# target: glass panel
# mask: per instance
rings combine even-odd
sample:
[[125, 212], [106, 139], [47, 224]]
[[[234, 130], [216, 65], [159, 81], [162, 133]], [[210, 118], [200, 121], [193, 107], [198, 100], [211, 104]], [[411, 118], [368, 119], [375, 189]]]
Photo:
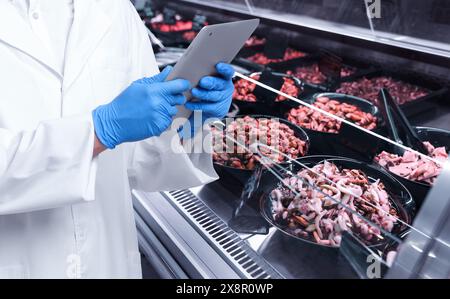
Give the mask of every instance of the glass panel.
[[273, 1], [269, 0], [251, 0], [254, 7], [253, 11], [257, 14], [262, 15], [267, 15], [283, 21], [298, 23], [306, 26], [323, 28], [330, 30], [340, 30], [344, 28], [350, 32], [366, 32], [369, 27], [365, 5], [361, 0], [347, 0], [343, 1], [327, 0], [277, 0]]
[[413, 0], [408, 1], [396, 0], [380, 0], [376, 1], [372, 0], [370, 4], [370, 11], [372, 11], [371, 18], [376, 37], [390, 39], [418, 45], [450, 51], [450, 1], [446, 0], [433, 0], [429, 1]]
[[[379, 71], [362, 72], [350, 79], [341, 81], [335, 93], [313, 93], [327, 89], [328, 78], [346, 77], [357, 72], [329, 53], [324, 53], [320, 59], [307, 54], [299, 60], [279, 65], [281, 73], [291, 71], [289, 76], [277, 73], [273, 78], [264, 71], [247, 76], [236, 72], [234, 104], [238, 114], [249, 115], [213, 123], [215, 165], [222, 179], [233, 179], [231, 188], [238, 189], [243, 185], [241, 201], [229, 223], [237, 232], [245, 233], [270, 234], [261, 248], [262, 255], [273, 249], [269, 242], [276, 242], [284, 251], [278, 253], [276, 262], [281, 264], [288, 277], [346, 277], [381, 278], [394, 261], [398, 249], [409, 235], [414, 235], [418, 243], [409, 244], [412, 254], [420, 255], [430, 238], [430, 233], [413, 226], [413, 222], [428, 192], [435, 183], [447, 160], [450, 147], [450, 133], [442, 130], [415, 127], [413, 134], [401, 125], [401, 117], [392, 106], [394, 101], [402, 105], [431, 93], [432, 89], [421, 88], [423, 82], [418, 80], [414, 82]], [[312, 0], [293, 1], [281, 0], [273, 1], [253, 0], [241, 1], [197, 0], [209, 4], [271, 17], [282, 20], [337, 32], [371, 34], [376, 38], [415, 43], [414, 37], [446, 42], [445, 22], [436, 10], [433, 26], [426, 25], [430, 18], [418, 15], [421, 5], [416, 1], [407, 2], [380, 0], [381, 8], [375, 5], [377, 1], [353, 0], [342, 1]], [[270, 59], [280, 60], [286, 46], [280, 40], [276, 45], [283, 50], [280, 57], [266, 43], [244, 46], [241, 57], [261, 58], [258, 52], [272, 55]], [[384, 87], [390, 95], [386, 93], [384, 100], [379, 90]], [[254, 111], [280, 118], [253, 115]], [[335, 267], [336, 263], [342, 266], [340, 258], [344, 258], [347, 266]], [[397, 130], [389, 129], [389, 118]], [[273, 36], [267, 31], [265, 43]], [[432, 7], [443, 1], [430, 1]], [[384, 108], [385, 99], [391, 108]], [[299, 270], [298, 263], [306, 266]], [[428, 9], [424, 15], [433, 14]], [[425, 145], [418, 145], [416, 138]], [[407, 269], [407, 262], [400, 265]]]
[[[422, 189], [428, 190], [435, 182], [448, 157], [449, 144], [443, 144], [443, 138], [448, 143], [449, 132], [420, 129], [415, 133], [425, 142], [424, 149], [428, 154], [424, 154], [405, 145], [412, 140], [403, 140], [404, 144], [392, 140], [390, 134], [374, 128], [372, 118], [358, 109], [355, 99], [342, 97], [333, 98], [333, 94], [317, 97], [312, 102], [299, 99], [238, 73], [238, 77], [276, 94], [292, 104], [298, 104], [297, 118], [289, 119], [301, 126], [303, 130], [282, 119], [257, 116], [238, 117], [214, 123], [215, 162], [237, 172], [256, 169], [245, 186], [242, 198], [248, 203], [252, 200], [258, 203], [260, 211], [268, 223], [292, 243], [298, 242], [322, 250], [339, 250], [360, 278], [381, 278], [395, 259], [398, 248], [412, 230], [424, 240], [430, 240], [430, 236], [412, 225], [418, 208], [426, 194], [419, 194]], [[316, 147], [327, 147], [324, 152], [333, 152], [333, 155], [317, 155]], [[376, 125], [385, 128], [385, 123], [377, 120]], [[400, 130], [396, 133], [404, 138], [405, 132]], [[391, 115], [395, 109], [389, 108], [387, 115]]]
[[254, 0], [250, 3], [254, 6], [253, 13], [265, 15], [286, 21], [290, 21], [312, 27], [317, 27], [337, 33], [341, 32], [345, 34], [353, 33], [371, 36], [378, 39], [383, 39], [435, 49], [450, 51], [450, 1], [446, 0], [434, 0], [430, 1], [414, 0], [409, 1], [399, 0], [347, 0], [343, 1], [327, 0], [278, 0], [274, 1], [266, 0]]
[[252, 8], [253, 8], [252, 1], [250, 0], [190, 0], [190, 2], [204, 3], [205, 4], [212, 6], [223, 7], [229, 9], [253, 13]]

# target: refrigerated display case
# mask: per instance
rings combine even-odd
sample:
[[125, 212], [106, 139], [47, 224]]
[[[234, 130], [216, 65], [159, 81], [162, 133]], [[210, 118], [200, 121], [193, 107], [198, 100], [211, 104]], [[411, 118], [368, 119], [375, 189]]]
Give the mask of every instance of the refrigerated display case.
[[[259, 83], [254, 81], [256, 98], [267, 97], [272, 99], [244, 105], [235, 99], [233, 103], [245, 116], [261, 113], [260, 105], [269, 105], [264, 114], [285, 119], [300, 106], [318, 113], [328, 112], [337, 113], [334, 107], [346, 102], [343, 108], [372, 115], [377, 118], [377, 127], [371, 127], [344, 114], [340, 114], [338, 124], [331, 122], [327, 129], [310, 126], [312, 120], [295, 122], [308, 137], [309, 145], [302, 158], [294, 160], [286, 156], [286, 164], [266, 160], [260, 145], [257, 150], [262, 160], [250, 169], [248, 157], [235, 164], [222, 165], [215, 159], [219, 180], [201, 187], [167, 192], [147, 193], [134, 189], [133, 197], [141, 251], [161, 277], [168, 278], [450, 278], [449, 216], [450, 200], [448, 182], [450, 175], [448, 164], [415, 154], [415, 162], [425, 160], [435, 166], [432, 181], [422, 173], [408, 176], [397, 173], [403, 162], [383, 168], [374, 163], [374, 157], [383, 150], [403, 153], [408, 144], [399, 143], [388, 129], [387, 122], [394, 109], [384, 108], [377, 90], [384, 86], [411, 122], [422, 141], [431, 141], [435, 147], [444, 146], [446, 153], [450, 148], [450, 109], [448, 88], [450, 84], [450, 45], [449, 24], [444, 16], [450, 5], [449, 1], [410, 1], [382, 0], [315, 1], [197, 0], [175, 0], [171, 1], [151, 1], [153, 15], [168, 9], [175, 11], [182, 18], [191, 20], [199, 16], [209, 24], [254, 17], [261, 18], [262, 22], [253, 39], [259, 43], [246, 45], [233, 62], [244, 76], [256, 71], [265, 78], [272, 73], [285, 73], [296, 78], [298, 91], [278, 103]], [[357, 195], [342, 191], [333, 177], [341, 176], [352, 180], [352, 173], [361, 174], [364, 179], [358, 186], [365, 192]], [[155, 34], [162, 42], [181, 49], [189, 45], [174, 36]], [[306, 54], [292, 59], [283, 59], [287, 47]], [[257, 53], [276, 59], [266, 63], [251, 58]], [[320, 192], [321, 203], [304, 201], [305, 194], [314, 199]], [[379, 205], [382, 192], [387, 193], [385, 202]], [[250, 81], [252, 77], [240, 76], [236, 80]], [[332, 174], [324, 168], [337, 166]], [[155, 51], [165, 54], [163, 48], [156, 46]], [[333, 121], [333, 115], [318, 116]], [[262, 78], [260, 83], [276, 82]], [[232, 166], [240, 165], [248, 170], [237, 169]], [[284, 206], [286, 195], [290, 201]], [[281, 212], [277, 215], [277, 201]]]

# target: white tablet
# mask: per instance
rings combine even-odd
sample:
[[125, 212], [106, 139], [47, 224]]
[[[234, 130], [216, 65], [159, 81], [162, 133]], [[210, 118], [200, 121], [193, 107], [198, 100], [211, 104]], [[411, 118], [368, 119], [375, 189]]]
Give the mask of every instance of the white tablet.
[[[220, 62], [230, 63], [238, 53], [245, 43], [245, 42], [252, 34], [259, 24], [259, 19], [247, 20], [206, 26], [202, 28], [198, 35], [192, 42], [184, 54], [174, 67], [167, 80], [171, 80], [177, 78], [181, 78], [190, 81], [192, 88], [196, 87], [202, 77], [216, 74], [215, 65]], [[190, 93], [186, 97], [190, 100]]]

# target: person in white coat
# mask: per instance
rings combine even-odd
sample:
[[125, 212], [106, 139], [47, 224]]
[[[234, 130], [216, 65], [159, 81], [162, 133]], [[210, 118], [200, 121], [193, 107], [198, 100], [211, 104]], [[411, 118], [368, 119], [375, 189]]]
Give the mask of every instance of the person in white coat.
[[176, 106], [183, 105], [190, 110], [201, 109], [210, 117], [222, 117], [230, 104], [232, 89], [230, 65], [218, 64], [218, 72], [222, 77], [205, 77], [192, 92], [200, 102], [186, 103], [182, 93], [190, 87], [185, 80], [163, 81], [171, 69], [159, 73], [145, 27], [129, 0], [0, 0], [0, 278], [141, 278], [141, 269], [131, 196], [131, 187], [147, 191], [173, 190], [207, 183], [217, 178], [212, 166], [211, 154], [206, 153], [189, 153], [180, 140], [177, 130], [171, 127], [171, 117], [177, 113]]

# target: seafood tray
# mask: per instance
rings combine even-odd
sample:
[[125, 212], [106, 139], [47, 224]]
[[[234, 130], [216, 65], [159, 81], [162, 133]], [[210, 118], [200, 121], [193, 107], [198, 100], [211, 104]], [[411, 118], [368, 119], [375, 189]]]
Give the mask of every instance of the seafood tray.
[[[255, 103], [259, 101], [263, 102], [263, 99], [258, 99], [254, 92], [255, 92], [256, 86], [257, 85], [244, 79], [240, 79], [235, 82], [235, 90], [233, 95], [233, 99], [246, 102]], [[288, 76], [283, 76], [283, 84], [280, 89], [282, 92], [294, 97], [299, 96], [301, 89], [296, 83], [293, 78], [291, 78]], [[287, 100], [283, 95], [279, 95], [275, 97], [275, 102], [281, 102]], [[250, 75], [250, 78], [259, 81], [261, 76], [258, 72]]]
[[[178, 47], [182, 47], [184, 48], [188, 46], [196, 36], [199, 28], [195, 29], [194, 26], [194, 22], [190, 20], [186, 20], [181, 17], [179, 17], [174, 24], [165, 24], [162, 20], [159, 22], [154, 22], [153, 20], [145, 19], [144, 21], [146, 25], [162, 42], [165, 46]], [[208, 23], [205, 21], [202, 26], [206, 26]]]
[[[377, 155], [368, 155], [367, 161], [374, 161], [373, 164], [378, 164], [408, 188], [413, 195], [415, 201], [418, 207], [420, 207], [434, 183], [438, 174], [442, 171], [442, 167], [431, 161], [424, 161], [415, 154], [411, 152], [407, 152], [403, 151], [403, 156], [398, 156], [391, 154], [398, 150], [394, 145], [383, 142], [379, 145]], [[450, 132], [442, 129], [423, 127], [415, 127], [416, 132], [422, 141], [426, 142], [426, 147], [429, 152], [429, 156], [432, 156], [436, 160], [446, 160], [450, 149]]]
[[[346, 102], [341, 102], [331, 99], [326, 96], [316, 97], [316, 101], [312, 105], [320, 109], [331, 113], [336, 116], [346, 119], [366, 129], [371, 130], [375, 129], [377, 126], [377, 118], [370, 113], [361, 110], [356, 105], [352, 105]], [[305, 106], [299, 106], [301, 107], [291, 109], [287, 117], [288, 121], [310, 130], [329, 133], [337, 133], [340, 131], [341, 123], [334, 119], [328, 117]]]
[[[418, 116], [416, 115], [436, 108], [435, 103], [448, 93], [448, 89], [430, 79], [419, 77], [412, 75], [408, 75], [397, 72], [393, 72], [382, 70], [373, 70], [363, 74], [359, 74], [341, 79], [340, 83], [336, 85], [335, 92], [344, 92], [350, 94], [348, 89], [353, 89], [351, 94], [369, 100], [374, 100], [379, 90], [370, 87], [374, 83], [381, 86], [387, 86], [389, 91], [394, 98], [396, 93], [389, 89], [389, 86], [394, 86], [394, 89], [400, 89], [400, 92], [409, 92], [412, 96], [406, 96], [400, 101], [400, 106], [405, 114], [409, 117]], [[369, 90], [369, 96], [364, 95], [365, 89]], [[358, 84], [352, 87], [351, 84]], [[382, 82], [377, 81], [382, 80]]]
[[[228, 147], [228, 140], [225, 135], [228, 135], [240, 141], [248, 148], [253, 138], [258, 138], [262, 143], [264, 139], [268, 145], [276, 145], [270, 143], [270, 136], [280, 136], [280, 145], [279, 151], [287, 155], [292, 159], [296, 159], [306, 154], [309, 143], [305, 133], [302, 137], [293, 130], [289, 124], [276, 121], [269, 118], [245, 116], [233, 119], [226, 127], [223, 131], [212, 126], [213, 145], [214, 149], [213, 158], [214, 163], [237, 169], [246, 170], [253, 170], [259, 162], [255, 153], [246, 151], [243, 147], [232, 145]], [[278, 163], [287, 162], [285, 157], [269, 150], [264, 152], [264, 147], [261, 151], [269, 156]]]
[[[250, 115], [224, 119], [225, 128], [221, 124], [217, 124], [212, 128], [213, 144], [214, 151], [213, 156], [214, 166], [220, 177], [227, 182], [231, 182], [235, 189], [242, 188], [247, 181], [251, 176], [256, 167], [260, 164], [257, 155], [240, 146], [235, 146], [233, 140], [229, 140], [225, 135], [235, 139], [248, 147], [251, 141], [257, 136], [260, 142], [270, 145], [269, 135], [280, 136], [279, 143], [279, 151], [295, 159], [307, 154], [310, 143], [308, 136], [302, 129], [294, 125], [283, 119], [276, 122], [272, 121], [270, 116], [254, 115]], [[287, 161], [285, 157], [272, 151], [264, 152], [264, 148], [260, 148], [261, 152], [277, 160], [281, 165]]]
[[269, 60], [264, 54], [265, 45], [257, 45], [259, 46], [247, 47], [249, 48], [244, 47], [237, 56], [236, 61], [240, 64], [251, 67], [256, 71], [260, 71], [266, 68], [270, 68], [275, 65], [282, 62], [290, 61], [294, 62], [301, 61], [306, 57], [308, 57], [309, 53], [295, 47], [288, 46], [285, 52], [285, 57], [290, 59], [285, 60], [281, 59], [281, 62], [276, 62], [258, 63], [257, 61]]
[[345, 80], [346, 78], [363, 76], [374, 71], [374, 68], [366, 64], [363, 64], [355, 61], [347, 60], [343, 60], [341, 71], [341, 78], [339, 79], [328, 78], [319, 71], [319, 64], [323, 54], [311, 54], [311, 55], [302, 59], [287, 61], [271, 65], [270, 68], [277, 71], [291, 74], [308, 84], [315, 86], [320, 90], [325, 91], [334, 90], [341, 80]]
[[[366, 250], [374, 250], [383, 256], [385, 260], [392, 261], [399, 244], [391, 239], [390, 234], [402, 239], [409, 231], [407, 224], [411, 224], [415, 216], [416, 208], [410, 192], [392, 176], [378, 168], [356, 160], [333, 156], [306, 156], [298, 160], [303, 166], [294, 163], [284, 166], [284, 170], [277, 167], [271, 167], [280, 175], [279, 179], [270, 171], [264, 168], [256, 169], [241, 194], [236, 194], [237, 198], [226, 196], [227, 202], [234, 206], [233, 215], [229, 222], [244, 233], [266, 234], [258, 216], [264, 218], [271, 227], [272, 233], [266, 237], [261, 252], [270, 262], [286, 267], [288, 276], [307, 278], [321, 277], [322, 278], [353, 277], [348, 259], [352, 260], [352, 267], [366, 265], [366, 258], [371, 253]], [[285, 220], [277, 221], [283, 218], [283, 213], [274, 212], [276, 194], [272, 192], [282, 184], [280, 180], [302, 171], [307, 167], [312, 168], [324, 163], [324, 160], [337, 165], [342, 173], [355, 177], [355, 185], [349, 184], [357, 189], [360, 185], [369, 202], [372, 198], [371, 191], [379, 194], [379, 190], [385, 200], [374, 205], [380, 204], [402, 222], [389, 216], [385, 220], [382, 215], [375, 215], [373, 210], [362, 202], [353, 203], [356, 212], [360, 214], [360, 218], [341, 216], [339, 220], [343, 226], [347, 222], [348, 228], [332, 233], [330, 229], [331, 222], [337, 220], [336, 215], [347, 213], [335, 205], [322, 202], [323, 215], [320, 213], [313, 219], [310, 211], [305, 210], [307, 219], [300, 219], [301, 210], [294, 212], [296, 205], [289, 205], [286, 201], [286, 209], [294, 208], [291, 212], [287, 212]], [[379, 224], [391, 234], [380, 233], [375, 227], [367, 229], [364, 218]], [[317, 216], [323, 216], [317, 222], [322, 233], [322, 237], [315, 231], [316, 221]], [[349, 257], [345, 252], [349, 247], [358, 252]], [[336, 195], [323, 184], [319, 185], [329, 194]], [[320, 207], [304, 202], [306, 209]], [[333, 172], [326, 172], [332, 178]], [[299, 187], [298, 182], [293, 187]], [[294, 221], [294, 216], [300, 218]], [[350, 169], [346, 173], [343, 169]], [[302, 197], [295, 199], [302, 201]], [[223, 182], [223, 177], [218, 183]]]
[[253, 55], [254, 53], [263, 51], [267, 40], [263, 35], [256, 33], [255, 33], [248, 39], [242, 48], [237, 56], [240, 57], [247, 57]]
[[157, 36], [165, 46], [172, 47], [187, 48], [191, 41], [187, 41], [183, 36], [185, 34], [191, 34], [189, 33], [194, 31], [190, 30], [174, 32], [163, 32], [156, 30], [153, 29], [147, 25], [151, 31], [155, 34], [156, 38]]
[[[289, 174], [285, 173], [283, 180], [273, 184], [269, 194], [263, 197], [261, 204], [262, 211], [267, 220], [287, 234], [305, 241], [324, 246], [339, 247], [342, 240], [342, 233], [348, 231], [368, 246], [376, 246], [386, 241], [381, 236], [380, 230], [365, 221], [368, 219], [389, 233], [401, 234], [407, 227], [396, 219], [400, 219], [407, 223], [411, 223], [414, 212], [414, 203], [408, 190], [392, 177], [376, 168], [354, 160], [328, 156], [311, 156], [299, 160], [305, 167], [298, 165], [292, 165]], [[351, 210], [355, 211], [359, 216], [352, 215]], [[379, 213], [380, 209], [389, 213]]]
[[[298, 104], [286, 98], [258, 86], [244, 79], [236, 78], [234, 82], [235, 86], [235, 91], [233, 95], [233, 103], [237, 105], [240, 109], [240, 114], [260, 114], [269, 115], [277, 117], [285, 118], [285, 110]], [[276, 80], [266, 77], [261, 82], [273, 88], [280, 90], [285, 93], [296, 98], [302, 99], [306, 99], [315, 94], [325, 89], [315, 85], [306, 83], [291, 75], [271, 71], [267, 69], [262, 72], [256, 72], [247, 76], [258, 78], [262, 74], [268, 73], [275, 77], [284, 77], [284, 84], [277, 84]]]
[[[307, 133], [311, 140], [310, 154], [337, 155], [367, 161], [372, 161], [367, 157], [369, 153], [374, 155], [378, 149], [380, 141], [373, 137], [344, 123], [339, 123], [328, 117], [324, 116], [320, 113], [304, 107], [294, 102], [289, 102], [282, 114], [284, 118], [289, 120], [303, 128]], [[303, 100], [304, 101], [328, 112], [344, 118], [350, 121], [363, 126], [368, 129], [381, 134], [384, 132], [384, 126], [381, 115], [377, 107], [364, 99], [346, 95], [334, 93], [317, 93]]]
[[255, 34], [256, 35], [252, 35], [246, 42], [244, 46], [244, 48], [249, 49], [258, 46], [263, 46], [266, 42], [266, 38]]
[[[235, 85], [235, 90], [233, 96], [233, 103], [238, 106], [240, 110], [240, 114], [261, 114], [280, 117], [285, 105], [288, 105], [289, 100], [272, 92], [260, 87], [253, 83], [244, 79], [236, 78], [234, 83]], [[291, 96], [296, 97], [303, 97], [311, 93], [315, 92], [315, 90], [311, 90], [307, 87], [301, 84], [299, 80], [291, 76], [285, 74], [265, 71], [266, 72], [258, 72], [248, 75], [252, 78], [262, 82], [272, 87], [273, 88], [281, 90]]]

